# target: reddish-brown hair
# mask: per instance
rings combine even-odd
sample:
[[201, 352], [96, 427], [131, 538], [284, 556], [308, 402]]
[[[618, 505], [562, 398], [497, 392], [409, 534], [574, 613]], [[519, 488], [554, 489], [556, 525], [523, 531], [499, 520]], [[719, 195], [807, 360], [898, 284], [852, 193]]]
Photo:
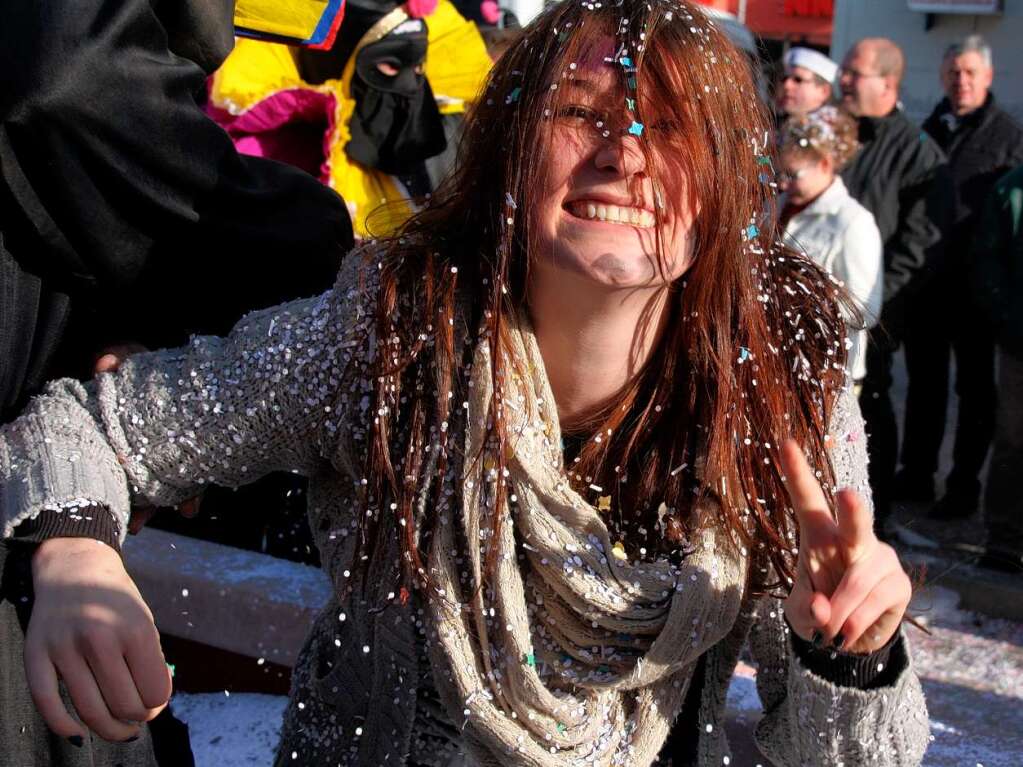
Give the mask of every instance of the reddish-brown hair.
[[[671, 318], [648, 365], [589, 424], [612, 438], [585, 443], [579, 464], [587, 475], [601, 478], [623, 512], [625, 528], [663, 539], [695, 534], [703, 523], [723, 526], [763, 564], [773, 563], [775, 573], [789, 577], [796, 532], [781, 476], [777, 443], [792, 435], [806, 448], [826, 487], [834, 483], [826, 448], [826, 424], [845, 361], [843, 324], [837, 309], [835, 286], [810, 261], [776, 244], [770, 117], [757, 96], [748, 61], [695, 7], [682, 2], [563, 3], [548, 8], [495, 65], [485, 90], [465, 122], [458, 169], [402, 230], [373, 253], [380, 275], [373, 433], [367, 454], [368, 502], [384, 514], [367, 518], [362, 530], [362, 554], [399, 529], [407, 577], [424, 581], [423, 538], [450, 501], [443, 488], [449, 457], [465, 443], [447, 439], [458, 419], [464, 391], [460, 371], [468, 358], [460, 330], [473, 342], [482, 331], [497, 349], [491, 373], [498, 398], [503, 390], [505, 324], [524, 302], [533, 230], [527, 212], [544, 182], [543, 154], [566, 89], [552, 87], [572, 76], [572, 64], [609, 37], [625, 47], [632, 66], [619, 68], [627, 90], [635, 76], [636, 121], [650, 123], [643, 144], [672, 206], [683, 206], [682, 189], [700, 203], [693, 227], [695, 263], [672, 289]], [[436, 505], [417, 521], [414, 498], [421, 490], [425, 446], [441, 444], [440, 459], [431, 467]], [[503, 469], [506, 437], [501, 408], [491, 403], [488, 450]], [[694, 511], [707, 496], [721, 500], [719, 517], [697, 521]], [[667, 524], [653, 531], [652, 516], [662, 501], [670, 511]], [[486, 520], [496, 530], [502, 518]]]

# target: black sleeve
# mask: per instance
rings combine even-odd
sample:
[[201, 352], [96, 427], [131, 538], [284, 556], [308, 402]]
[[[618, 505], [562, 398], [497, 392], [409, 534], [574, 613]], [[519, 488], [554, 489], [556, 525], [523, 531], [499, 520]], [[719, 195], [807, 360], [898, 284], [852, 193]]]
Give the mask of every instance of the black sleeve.
[[841, 652], [828, 648], [818, 648], [800, 637], [790, 627], [789, 632], [796, 657], [807, 670], [837, 686], [852, 687], [864, 690], [870, 690], [892, 685], [904, 669], [908, 661], [904, 641], [900, 632], [896, 632], [886, 645], [873, 653], [862, 655]]
[[74, 508], [68, 508], [61, 511], [44, 510], [34, 517], [21, 523], [14, 531], [13, 539], [23, 542], [39, 543], [54, 538], [89, 538], [103, 542], [119, 552], [120, 546], [117, 524], [112, 514], [103, 506], [90, 505]]
[[[914, 160], [912, 169], [903, 179], [899, 194], [899, 210], [896, 233], [885, 243], [884, 305], [881, 321], [894, 330], [901, 327], [909, 300], [922, 286], [941, 262], [947, 229], [951, 225], [955, 207], [955, 188], [947, 165], [936, 146], [930, 152], [921, 146]], [[932, 143], [930, 139], [921, 137], [921, 142]]]
[[979, 222], [970, 262], [970, 293], [973, 303], [996, 334], [1001, 330], [1009, 314], [1009, 308], [1013, 300], [1018, 300], [1017, 296], [1012, 295], [1009, 257], [1013, 226], [1011, 207], [1008, 198], [1008, 179], [1004, 179], [992, 191], [979, 215]]
[[335, 193], [304, 172], [276, 162], [238, 155], [228, 135], [201, 111], [207, 69], [228, 53], [231, 39], [231, 0], [183, 0], [173, 3], [144, 0], [12, 0], [4, 8], [0, 32], [0, 187], [0, 232], [21, 269], [71, 301], [62, 347], [31, 363], [48, 377], [89, 375], [90, 357], [105, 344], [132, 341], [151, 347], [182, 344], [191, 333], [225, 333], [243, 312], [322, 292], [333, 283], [341, 258], [354, 242], [346, 206]]

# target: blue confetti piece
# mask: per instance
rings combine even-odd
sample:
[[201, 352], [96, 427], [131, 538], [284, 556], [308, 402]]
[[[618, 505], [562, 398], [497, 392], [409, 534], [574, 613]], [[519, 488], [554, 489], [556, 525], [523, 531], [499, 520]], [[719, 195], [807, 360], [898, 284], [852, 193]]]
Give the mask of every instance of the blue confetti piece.
[[751, 224], [746, 230], [746, 233], [749, 239], [755, 238], [759, 233], [759, 228], [755, 225]]
[[623, 67], [629, 67], [633, 66], [632, 58], [624, 56], [620, 58], [620, 62]]
[[751, 355], [749, 351], [746, 347], [740, 347], [740, 361], [743, 362], [750, 358]]
[[644, 128], [644, 124], [634, 121], [633, 121], [628, 130], [629, 133], [636, 136], [641, 136], [643, 132]]
[[516, 102], [519, 98], [521, 91], [521, 87], [515, 87], [509, 94], [506, 100], [506, 103], [509, 104]]

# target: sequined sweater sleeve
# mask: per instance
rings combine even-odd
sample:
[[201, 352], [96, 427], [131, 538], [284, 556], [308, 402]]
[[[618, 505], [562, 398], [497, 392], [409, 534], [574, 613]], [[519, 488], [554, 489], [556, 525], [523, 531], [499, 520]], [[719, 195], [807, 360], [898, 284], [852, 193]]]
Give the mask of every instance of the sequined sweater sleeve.
[[186, 347], [132, 356], [113, 374], [104, 374], [88, 384], [68, 379], [51, 382], [18, 419], [0, 428], [0, 513], [5, 538], [23, 521], [34, 518], [40, 511], [102, 506], [113, 515], [118, 535], [123, 541], [130, 504], [174, 505], [197, 494], [208, 482], [237, 487], [276, 469], [309, 475], [338, 460], [337, 444], [347, 428], [347, 414], [363, 404], [359, 375], [350, 374], [366, 361], [360, 353], [370, 328], [359, 277], [361, 258], [350, 255], [333, 289], [318, 297], [293, 302], [245, 316], [226, 337], [195, 337]]
[[[855, 683], [841, 684], [813, 671], [798, 657], [778, 599], [764, 599], [758, 607], [750, 635], [750, 647], [758, 668], [757, 685], [765, 713], [755, 730], [759, 748], [778, 767], [861, 767], [907, 767], [920, 764], [929, 739], [928, 715], [921, 686], [911, 661], [905, 637], [898, 637], [885, 658], [892, 667], [876, 674], [874, 683], [867, 690]], [[851, 392], [844, 392], [832, 417], [832, 458], [838, 487], [852, 487], [869, 498], [865, 436], [858, 406]]]

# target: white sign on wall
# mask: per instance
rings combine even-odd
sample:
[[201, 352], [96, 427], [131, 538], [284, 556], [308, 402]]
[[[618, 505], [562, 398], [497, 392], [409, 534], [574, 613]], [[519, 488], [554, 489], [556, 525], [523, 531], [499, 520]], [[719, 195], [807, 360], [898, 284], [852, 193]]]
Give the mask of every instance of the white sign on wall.
[[967, 14], [995, 14], [1002, 13], [1003, 0], [908, 0], [909, 9], [915, 11], [934, 13]]

